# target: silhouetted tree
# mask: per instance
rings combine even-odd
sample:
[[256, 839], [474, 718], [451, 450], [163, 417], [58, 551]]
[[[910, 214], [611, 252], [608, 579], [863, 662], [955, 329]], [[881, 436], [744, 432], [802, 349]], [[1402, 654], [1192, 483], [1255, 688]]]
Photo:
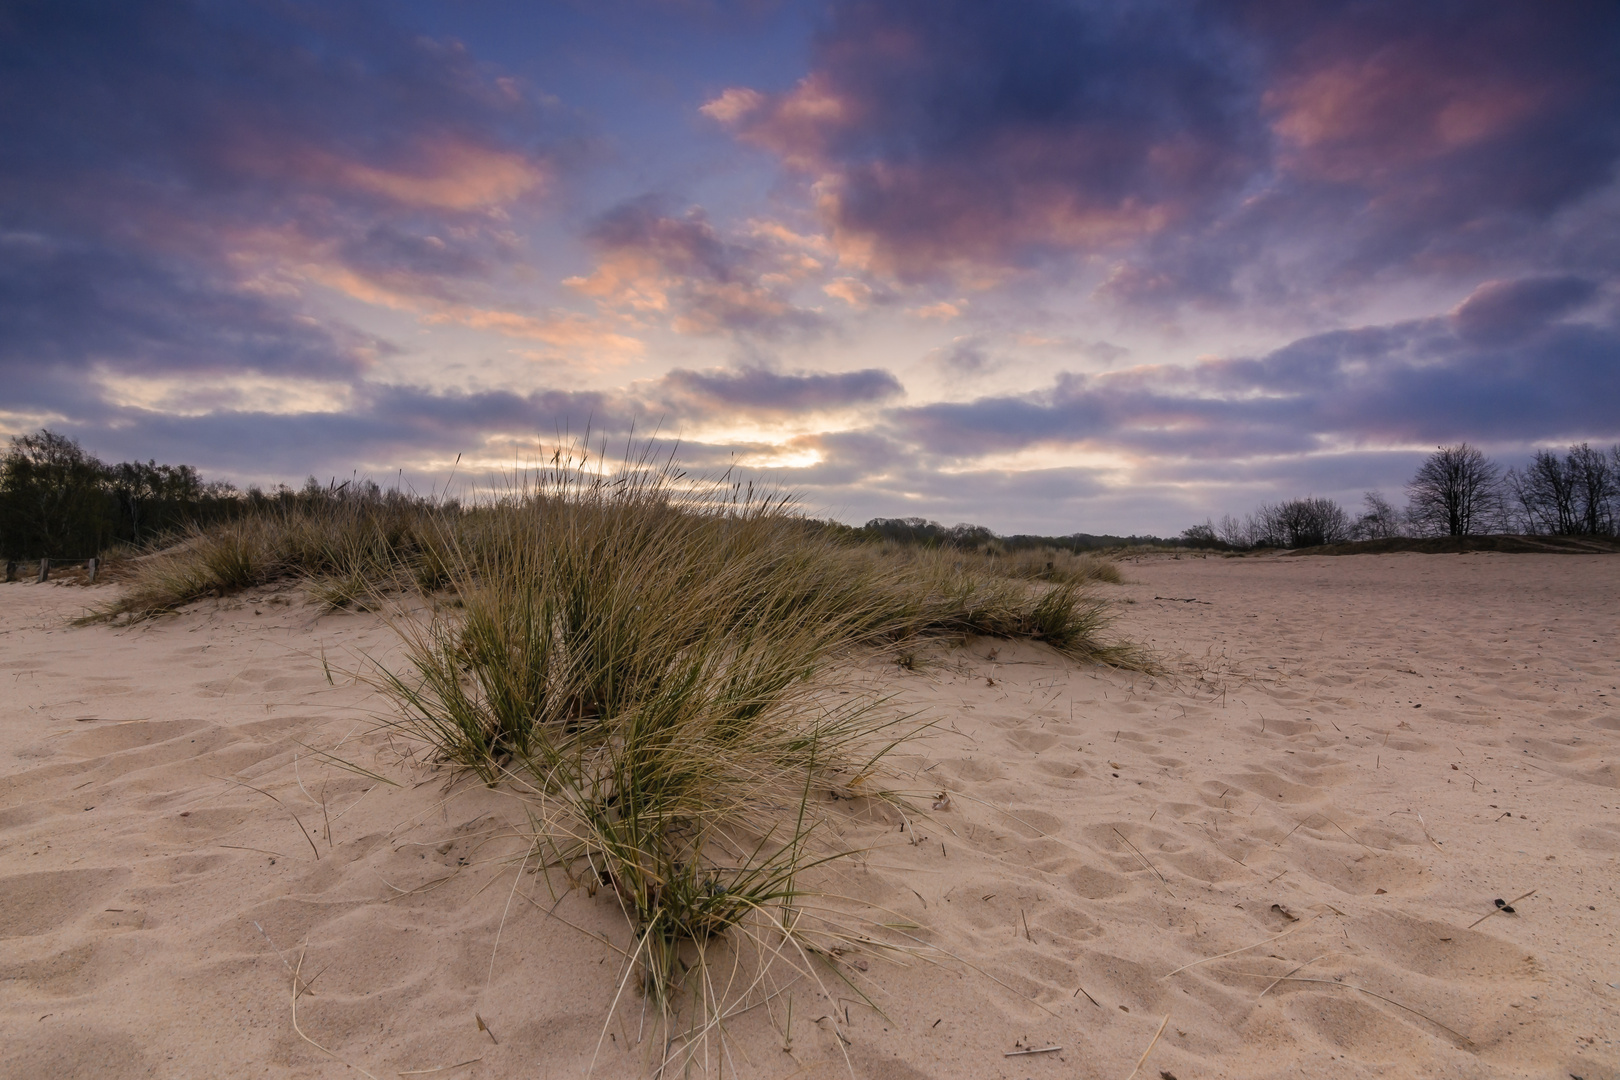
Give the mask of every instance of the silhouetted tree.
[[240, 513], [248, 503], [228, 483], [203, 483], [194, 467], [134, 462], [107, 465], [85, 451], [73, 439], [46, 429], [33, 434], [12, 438], [9, 451], [0, 460], [0, 554], [7, 558], [79, 559], [100, 555], [112, 542], [146, 543], [184, 528]]
[[1251, 546], [1250, 529], [1247, 522], [1238, 519], [1229, 514], [1224, 514], [1219, 524], [1215, 529], [1216, 536], [1221, 542], [1236, 548], [1245, 548]]
[[1490, 531], [1500, 524], [1504, 509], [1503, 481], [1500, 468], [1475, 447], [1462, 443], [1452, 446], [1441, 446], [1420, 467], [1408, 485], [1408, 519], [1424, 533], [1454, 536], [1474, 535]]
[[961, 548], [975, 548], [995, 544], [997, 540], [995, 533], [987, 527], [965, 523], [946, 527], [937, 522], [915, 517], [895, 519], [876, 518], [867, 522], [863, 531], [871, 535], [898, 542], [926, 546], [943, 546]]
[[1568, 460], [1576, 481], [1578, 519], [1583, 532], [1590, 535], [1614, 535], [1620, 522], [1620, 443], [1606, 454], [1583, 443], [1570, 448]]
[[100, 485], [104, 466], [70, 438], [44, 429], [36, 434], [12, 437], [9, 453], [0, 462], [0, 544], [7, 558], [86, 558], [96, 554], [110, 536], [111, 528], [106, 518], [106, 496]]
[[1576, 532], [1574, 478], [1556, 453], [1542, 450], [1536, 452], [1530, 464], [1521, 470], [1510, 470], [1507, 479], [1524, 520], [1525, 532], [1567, 534]]
[[1207, 519], [1205, 523], [1187, 528], [1182, 532], [1181, 537], [1188, 545], [1198, 547], [1213, 547], [1222, 545], [1222, 541], [1218, 538], [1212, 521]]
[[1351, 524], [1347, 513], [1332, 499], [1317, 497], [1290, 500], [1274, 505], [1262, 503], [1253, 516], [1257, 541], [1264, 546], [1295, 548], [1342, 542], [1350, 538]]
[[1524, 469], [1509, 470], [1508, 483], [1528, 531], [1570, 535], [1612, 535], [1620, 508], [1620, 446], [1607, 453], [1584, 443], [1570, 447], [1565, 457], [1541, 449]]
[[1363, 539], [1385, 539], [1401, 535], [1404, 527], [1404, 516], [1379, 491], [1366, 491], [1363, 500], [1363, 512], [1356, 522], [1353, 530], [1355, 537]]
[[1296, 548], [1343, 542], [1352, 537], [1352, 523], [1348, 514], [1333, 500], [1320, 497], [1308, 497], [1274, 504], [1263, 503], [1241, 521], [1226, 514], [1218, 526], [1210, 525], [1210, 531], [1220, 543], [1237, 548], [1267, 547]]

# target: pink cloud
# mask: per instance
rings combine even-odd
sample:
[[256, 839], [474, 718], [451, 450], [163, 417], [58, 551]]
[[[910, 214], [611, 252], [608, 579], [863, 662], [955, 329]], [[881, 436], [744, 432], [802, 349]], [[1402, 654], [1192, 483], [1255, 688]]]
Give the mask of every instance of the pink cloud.
[[676, 333], [700, 335], [740, 332], [768, 335], [818, 328], [823, 319], [818, 311], [801, 306], [794, 298], [795, 289], [824, 266], [811, 252], [820, 242], [769, 222], [751, 222], [747, 236], [723, 236], [698, 209], [676, 216], [662, 212], [653, 201], [642, 199], [619, 206], [599, 220], [589, 233], [599, 260], [592, 273], [569, 278], [563, 283], [598, 302], [603, 309], [635, 318], [664, 320]]

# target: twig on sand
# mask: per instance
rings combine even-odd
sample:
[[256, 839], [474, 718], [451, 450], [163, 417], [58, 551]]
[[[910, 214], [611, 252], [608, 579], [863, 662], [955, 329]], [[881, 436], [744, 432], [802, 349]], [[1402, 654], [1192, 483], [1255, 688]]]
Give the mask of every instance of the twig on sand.
[[1062, 1050], [1063, 1046], [1057, 1045], [1045, 1047], [1017, 1050], [1004, 1053], [1004, 1057], [1022, 1056], [1057, 1052]]
[[1350, 840], [1360, 846], [1370, 854], [1376, 855], [1378, 853], [1353, 836], [1336, 822], [1325, 814], [1321, 814], [1321, 816], [1331, 824]]
[[1126, 1079], [1131, 1080], [1135, 1077], [1160, 1038], [1168, 1023], [1169, 1014], [1167, 1013], [1151, 1041]]
[[1293, 968], [1283, 976], [1276, 978], [1265, 988], [1261, 992], [1257, 997], [1257, 1001], [1262, 998], [1273, 988], [1279, 983], [1285, 979], [1290, 977], [1329, 954], [1323, 954]]
[[370, 1080], [379, 1080], [375, 1076], [359, 1066], [347, 1062], [303, 1033], [298, 1024], [297, 1013], [297, 1001], [303, 990], [300, 989], [300, 974], [305, 952], [301, 950], [297, 969], [294, 972], [292, 988], [291, 1015], [293, 1028], [300, 1038], [333, 1060], [352, 1068]]
[[1159, 978], [1163, 980], [1194, 967], [1253, 949], [1286, 936], [1316, 921], [1315, 916], [1311, 920], [1292, 926], [1283, 932], [1247, 946], [1198, 960], [1176, 969]]
[[286, 856], [279, 852], [247, 846], [220, 843], [215, 846], [239, 850], [246, 850], [265, 854], [279, 858], [286, 858]]
[[1516, 904], [1534, 894], [1539, 889], [1533, 889], [1504, 904], [1494, 908], [1469, 925], [1468, 929], [1475, 927], [1490, 917], [1511, 908]]
[[1343, 982], [1333, 979], [1297, 977], [1290, 975], [1282, 977], [1281, 981], [1311, 983], [1342, 987], [1360, 992], [1402, 1009], [1424, 1020], [1452, 1036], [1466, 1049], [1474, 1046], [1473, 1040], [1452, 1028], [1417, 1010], [1394, 999], [1357, 985]]
[[214, 778], [239, 785], [264, 795], [288, 811], [309, 843], [317, 861], [321, 858], [314, 840], [294, 811], [274, 795], [258, 787], [230, 777], [214, 777]]
[[400, 1071], [399, 1076], [410, 1076], [430, 1074], [460, 1068], [483, 1060], [482, 1056], [451, 1065], [442, 1066], [428, 1069]]
[[1112, 829], [1131, 849], [1149, 870], [1169, 889], [1168, 882], [1157, 869], [1127, 837], [1116, 828]]

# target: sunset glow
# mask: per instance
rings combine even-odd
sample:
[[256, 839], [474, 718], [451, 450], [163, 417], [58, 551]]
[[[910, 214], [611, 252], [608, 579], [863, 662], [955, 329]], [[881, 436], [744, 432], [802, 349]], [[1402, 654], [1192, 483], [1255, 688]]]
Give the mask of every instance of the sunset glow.
[[238, 484], [369, 473], [432, 489], [455, 462], [511, 462], [513, 437], [675, 438], [696, 471], [741, 467], [801, 493], [806, 508], [848, 520], [909, 513], [1009, 532], [1170, 532], [1261, 498], [1397, 491], [1427, 447], [1466, 439], [1511, 464], [1543, 446], [1620, 440], [1620, 7], [1610, 4], [1119, 4], [1046, 0], [1012, 6], [939, 0], [512, 6], [414, 1], [389, 5], [19, 4], [0, 23], [0, 436], [51, 425], [105, 457], [184, 461]]

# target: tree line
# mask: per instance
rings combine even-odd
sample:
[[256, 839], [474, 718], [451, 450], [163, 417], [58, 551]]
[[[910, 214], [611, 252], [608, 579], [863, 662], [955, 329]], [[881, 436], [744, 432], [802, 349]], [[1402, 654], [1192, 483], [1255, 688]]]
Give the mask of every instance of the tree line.
[[885, 541], [912, 546], [984, 551], [990, 553], [1008, 553], [1026, 550], [1050, 548], [1078, 553], [1136, 546], [1191, 546], [1184, 537], [1164, 538], [1152, 535], [1133, 535], [1092, 534], [1080, 532], [1058, 536], [1027, 534], [1001, 535], [982, 525], [963, 523], [949, 526], [919, 517], [903, 518], [873, 518], [861, 527], [834, 526], [855, 539], [869, 541]]
[[[312, 476], [301, 491], [282, 485], [268, 492], [251, 486], [245, 492], [224, 481], [204, 481], [195, 466], [133, 461], [107, 464], [83, 449], [76, 440], [47, 429], [11, 438], [8, 452], [0, 460], [0, 560], [30, 560], [44, 558], [67, 561], [95, 558], [118, 546], [146, 547], [193, 527], [276, 506], [331, 499], [339, 491], [352, 498], [348, 485], [320, 485]], [[381, 495], [374, 484], [360, 485], [373, 495]]]
[[[1424, 461], [1406, 487], [1407, 506], [1398, 509], [1379, 491], [1366, 492], [1360, 512], [1353, 514], [1329, 498], [1309, 497], [1262, 504], [1242, 519], [1228, 515], [1185, 530], [1179, 538], [1074, 534], [1064, 536], [998, 535], [985, 526], [964, 523], [948, 526], [922, 518], [875, 518], [860, 527], [828, 525], [857, 539], [924, 546], [1011, 552], [1040, 546], [1082, 551], [1142, 545], [1293, 548], [1399, 536], [1464, 536], [1499, 532], [1611, 536], [1620, 534], [1620, 444], [1606, 451], [1581, 442], [1562, 454], [1540, 449], [1524, 467], [1504, 470], [1476, 448], [1465, 443], [1440, 447]], [[184, 529], [271, 507], [334, 499], [404, 497], [382, 492], [373, 482], [321, 485], [311, 476], [301, 490], [281, 485], [267, 492], [255, 486], [242, 491], [223, 481], [204, 481], [193, 466], [134, 461], [106, 464], [64, 435], [45, 430], [12, 438], [0, 465], [0, 558], [73, 560], [95, 557], [118, 545], [149, 546]]]
[[1311, 497], [1262, 504], [1242, 519], [1227, 515], [1183, 531], [1187, 542], [1238, 549], [1308, 547], [1349, 541], [1407, 536], [1464, 536], [1500, 533], [1605, 536], [1620, 535], [1620, 443], [1606, 451], [1585, 443], [1569, 446], [1564, 454], [1539, 449], [1527, 465], [1504, 470], [1476, 447], [1463, 443], [1440, 447], [1423, 462], [1405, 488], [1407, 506], [1398, 509], [1380, 491], [1366, 491], [1361, 512], [1354, 515], [1329, 498]]

